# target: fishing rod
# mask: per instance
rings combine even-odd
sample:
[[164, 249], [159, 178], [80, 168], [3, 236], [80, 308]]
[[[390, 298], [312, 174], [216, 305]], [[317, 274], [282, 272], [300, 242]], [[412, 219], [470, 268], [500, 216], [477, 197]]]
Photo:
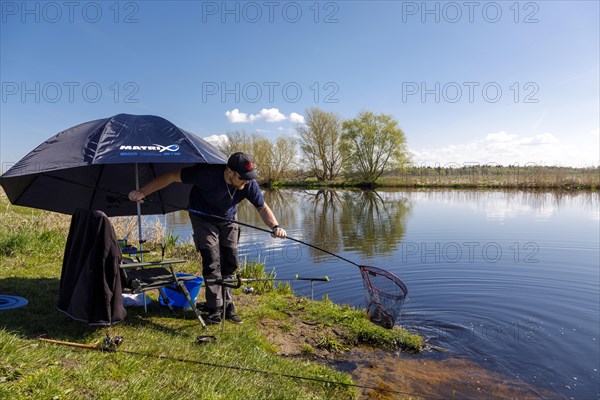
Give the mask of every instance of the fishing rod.
[[320, 277], [301, 277], [297, 275], [293, 278], [241, 278], [241, 281], [245, 283], [249, 283], [257, 281], [288, 281], [292, 280], [311, 281], [319, 281], [326, 282], [330, 281], [329, 277], [328, 276]]
[[[322, 383], [329, 385], [335, 385], [375, 391], [383, 393], [410, 395], [427, 399], [436, 400], [443, 400], [443, 398], [419, 393], [392, 389], [384, 387], [363, 385], [359, 384], [328, 380], [323, 378], [302, 376], [247, 367], [195, 360], [186, 358], [152, 354], [120, 349], [117, 351], [116, 346], [113, 348], [100, 347], [71, 342], [55, 340], [38, 337], [37, 340], [51, 344], [78, 348], [84, 350], [92, 350], [104, 352], [119, 353], [140, 357], [151, 358], [162, 360], [166, 359], [172, 361], [183, 363], [206, 366], [213, 368], [219, 368], [259, 374], [284, 378]], [[200, 342], [204, 344], [210, 342]]]

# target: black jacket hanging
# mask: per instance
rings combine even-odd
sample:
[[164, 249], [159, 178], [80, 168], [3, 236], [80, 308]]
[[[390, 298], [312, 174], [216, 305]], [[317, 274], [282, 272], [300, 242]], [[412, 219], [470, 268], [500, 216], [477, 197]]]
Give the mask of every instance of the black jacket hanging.
[[119, 267], [121, 259], [121, 254], [111, 222], [102, 211], [77, 209], [73, 215], [65, 250], [61, 276], [59, 299], [57, 308], [75, 320], [84, 321], [91, 325], [109, 325], [117, 323], [125, 318], [126, 312], [123, 306], [120, 274]]

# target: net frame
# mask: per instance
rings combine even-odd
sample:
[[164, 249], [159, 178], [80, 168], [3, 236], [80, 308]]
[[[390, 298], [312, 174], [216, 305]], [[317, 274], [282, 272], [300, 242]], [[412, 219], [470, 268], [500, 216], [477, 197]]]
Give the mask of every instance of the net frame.
[[364, 288], [365, 298], [367, 305], [367, 312], [371, 321], [376, 324], [389, 329], [393, 328], [397, 319], [400, 315], [402, 306], [408, 294], [408, 290], [405, 284], [394, 274], [384, 269], [372, 266], [359, 265]]

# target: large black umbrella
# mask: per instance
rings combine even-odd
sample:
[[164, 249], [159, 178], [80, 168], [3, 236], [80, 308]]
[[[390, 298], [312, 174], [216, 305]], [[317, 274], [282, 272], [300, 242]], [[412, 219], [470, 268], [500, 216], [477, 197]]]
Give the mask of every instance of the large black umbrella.
[[[125, 195], [134, 188], [142, 186], [156, 176], [168, 171], [199, 163], [214, 164], [226, 164], [226, 157], [206, 141], [160, 117], [120, 114], [112, 117], [88, 122], [72, 127], [50, 138], [33, 150], [0, 177], [0, 182], [12, 204], [71, 214], [78, 208], [103, 210], [108, 216], [140, 215], [136, 203], [130, 202]], [[190, 185], [177, 184], [168, 187], [155, 194], [155, 201], [147, 201], [142, 206], [142, 214], [162, 214], [187, 208]]]

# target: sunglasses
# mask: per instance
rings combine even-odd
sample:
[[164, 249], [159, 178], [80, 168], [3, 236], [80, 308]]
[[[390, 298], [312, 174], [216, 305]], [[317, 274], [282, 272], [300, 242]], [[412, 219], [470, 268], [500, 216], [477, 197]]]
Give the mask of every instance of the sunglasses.
[[243, 182], [247, 182], [250, 180], [246, 179], [243, 179], [240, 175], [240, 174], [234, 171], [232, 172], [234, 172], [234, 176], [239, 180]]

